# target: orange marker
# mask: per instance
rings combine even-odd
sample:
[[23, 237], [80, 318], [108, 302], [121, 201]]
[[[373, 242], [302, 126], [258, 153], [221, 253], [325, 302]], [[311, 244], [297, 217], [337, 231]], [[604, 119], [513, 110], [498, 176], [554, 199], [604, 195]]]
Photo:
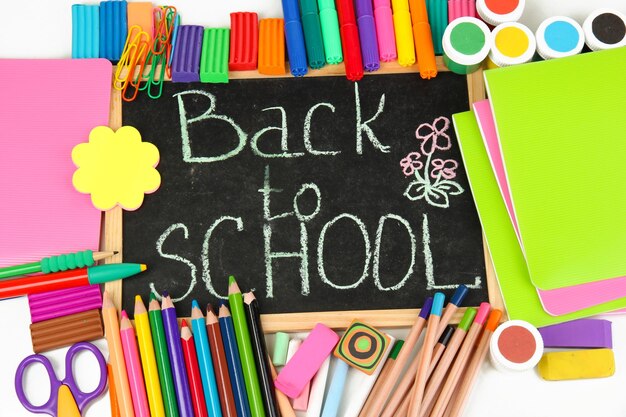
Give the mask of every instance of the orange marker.
[[409, 0], [409, 4], [413, 28], [413, 32], [417, 58], [421, 78], [426, 79], [434, 78], [437, 74], [437, 70], [431, 29], [429, 23], [425, 0]]
[[260, 19], [258, 60], [258, 69], [259, 73], [267, 75], [282, 75], [286, 73], [285, 58], [285, 48], [284, 19], [272, 18], [270, 19]]

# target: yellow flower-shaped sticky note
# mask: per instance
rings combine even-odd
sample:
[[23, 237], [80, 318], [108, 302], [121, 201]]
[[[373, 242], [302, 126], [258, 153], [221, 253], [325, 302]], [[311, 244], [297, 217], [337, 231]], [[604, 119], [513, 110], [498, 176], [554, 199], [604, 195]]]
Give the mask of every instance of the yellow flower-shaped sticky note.
[[155, 168], [159, 161], [159, 151], [152, 143], [142, 142], [140, 133], [134, 127], [125, 126], [115, 131], [105, 126], [100, 126], [93, 129], [90, 133], [88, 143], [82, 143], [74, 147], [72, 153], [72, 160], [78, 168], [73, 175], [73, 184], [78, 192], [90, 194], [93, 205], [100, 210], [108, 210], [118, 205], [127, 210], [134, 210], [140, 207], [143, 201], [145, 193], [151, 193], [157, 190], [161, 182], [161, 176]]

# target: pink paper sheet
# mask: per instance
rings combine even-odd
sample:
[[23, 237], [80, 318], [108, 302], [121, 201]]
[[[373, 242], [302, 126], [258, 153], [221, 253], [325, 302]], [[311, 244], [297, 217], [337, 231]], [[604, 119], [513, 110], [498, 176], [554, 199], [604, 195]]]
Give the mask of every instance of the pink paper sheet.
[[[580, 310], [626, 296], [626, 276], [551, 290], [537, 290], [544, 309], [549, 314], [557, 316]], [[473, 104], [474, 110], [497, 181], [519, 241], [519, 233], [501, 155], [490, 102], [486, 99]], [[626, 312], [626, 308], [617, 312]]]
[[36, 261], [45, 256], [88, 249], [97, 250], [99, 245], [101, 212], [92, 207], [89, 195], [80, 194], [72, 187], [72, 176], [75, 169], [71, 159], [72, 148], [78, 143], [87, 141], [90, 130], [99, 125], [108, 125], [112, 68], [111, 63], [104, 59], [88, 60], [0, 60], [0, 194], [2, 201], [0, 208], [0, 267]]

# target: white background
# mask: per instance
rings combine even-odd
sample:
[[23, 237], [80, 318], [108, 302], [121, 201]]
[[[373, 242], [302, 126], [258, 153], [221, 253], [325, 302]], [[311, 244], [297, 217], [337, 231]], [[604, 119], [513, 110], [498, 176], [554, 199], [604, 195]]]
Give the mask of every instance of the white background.
[[[612, 378], [580, 381], [545, 382], [533, 371], [521, 374], [500, 374], [487, 363], [483, 366], [465, 416], [478, 417], [548, 417], [604, 416], [609, 417], [626, 416], [626, 372], [624, 365], [626, 358], [626, 316], [605, 316], [612, 321], [617, 372]], [[71, 0], [1, 0], [3, 21], [0, 25], [0, 58], [69, 58], [71, 54]], [[0, 332], [5, 338], [0, 344], [0, 417], [31, 416], [17, 401], [14, 388], [15, 369], [22, 358], [32, 353], [28, 328], [30, 322], [26, 300], [21, 298], [0, 302]], [[185, 24], [197, 24], [205, 26], [229, 26], [229, 13], [233, 11], [256, 11], [260, 18], [283, 16], [279, 0], [176, 0], [171, 3], [177, 7]], [[626, 0], [526, 0], [526, 9], [521, 20], [534, 31], [543, 19], [555, 15], [566, 15], [582, 23], [588, 13], [598, 7], [613, 7], [626, 13]], [[48, 390], [43, 368], [29, 371], [27, 389], [34, 403], [41, 403], [47, 400]], [[87, 391], [93, 389], [97, 381], [95, 360], [84, 354], [77, 359], [76, 368], [81, 370], [77, 377]], [[92, 405], [85, 415], [89, 417], [100, 417], [110, 415], [108, 394]], [[59, 375], [63, 376], [65, 348], [48, 353]], [[105, 340], [95, 342], [108, 358]], [[406, 332], [392, 331], [394, 335], [402, 337]]]

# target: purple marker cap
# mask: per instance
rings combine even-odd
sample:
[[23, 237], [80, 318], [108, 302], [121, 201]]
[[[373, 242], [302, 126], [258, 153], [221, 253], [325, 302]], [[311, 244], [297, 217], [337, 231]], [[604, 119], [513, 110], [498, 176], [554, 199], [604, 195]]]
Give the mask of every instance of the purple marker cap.
[[459, 306], [467, 295], [469, 291], [469, 289], [463, 284], [461, 284], [456, 290], [450, 300], [450, 304], [455, 304], [453, 305]]
[[371, 0], [356, 0], [356, 8], [357, 22], [361, 47], [363, 66], [366, 71], [374, 71], [380, 69], [378, 42]]
[[431, 309], [432, 307], [433, 299], [432, 297], [428, 297], [425, 301], [420, 311], [419, 316], [420, 318], [427, 319], [430, 314]]
[[482, 326], [485, 322], [489, 314], [491, 307], [489, 303], [485, 302], [484, 302], [480, 304], [480, 305], [476, 315], [474, 319], [474, 323], [478, 323]]

